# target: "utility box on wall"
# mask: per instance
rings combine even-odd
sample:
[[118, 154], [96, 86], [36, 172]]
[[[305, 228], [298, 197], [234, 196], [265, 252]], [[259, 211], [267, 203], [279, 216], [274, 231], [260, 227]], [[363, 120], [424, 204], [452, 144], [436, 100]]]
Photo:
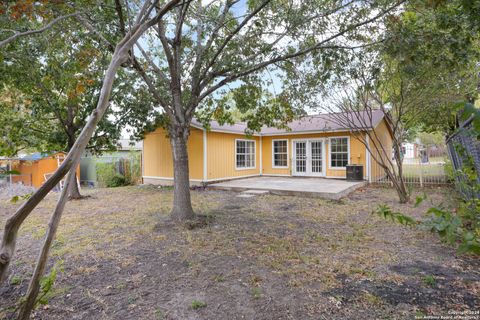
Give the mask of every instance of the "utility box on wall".
[[349, 181], [359, 181], [363, 180], [363, 165], [347, 165], [346, 168], [346, 179]]

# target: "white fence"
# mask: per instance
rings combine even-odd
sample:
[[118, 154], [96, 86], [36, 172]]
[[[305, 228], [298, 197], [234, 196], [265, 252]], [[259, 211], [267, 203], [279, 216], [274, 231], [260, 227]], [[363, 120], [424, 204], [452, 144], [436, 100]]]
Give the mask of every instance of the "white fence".
[[0, 187], [6, 187], [12, 185], [18, 184], [26, 186], [32, 186], [32, 175], [30, 174], [0, 174]]
[[[404, 159], [402, 166], [403, 176], [407, 185], [414, 186], [418, 186], [422, 187], [425, 186], [442, 185], [451, 183], [446, 172], [446, 158], [442, 157], [429, 158], [427, 162], [423, 162], [421, 158]], [[385, 184], [389, 184], [391, 183], [390, 179], [386, 176], [384, 169], [372, 159], [372, 174], [371, 183]], [[398, 173], [398, 168], [395, 166], [394, 170]]]

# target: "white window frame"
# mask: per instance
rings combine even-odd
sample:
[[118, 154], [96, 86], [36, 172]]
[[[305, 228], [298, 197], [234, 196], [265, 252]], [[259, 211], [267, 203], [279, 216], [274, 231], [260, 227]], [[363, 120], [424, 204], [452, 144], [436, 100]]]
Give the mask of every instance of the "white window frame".
[[[238, 170], [247, 170], [256, 169], [256, 140], [252, 139], [235, 139], [235, 160], [234, 158], [235, 164], [235, 169]], [[254, 165], [251, 167], [238, 167], [237, 164], [237, 142], [239, 142], [240, 141], [253, 142], [254, 146], [254, 154], [253, 161]]]
[[332, 136], [334, 137], [329, 137], [328, 140], [328, 165], [329, 169], [334, 170], [346, 170], [346, 166], [342, 167], [336, 167], [332, 166], [331, 161], [331, 157], [332, 153], [331, 148], [331, 140], [333, 139], [337, 139], [346, 138], [347, 140], [347, 154], [348, 152], [347, 161], [347, 165], [351, 164], [350, 163], [350, 136]]
[[[272, 139], [272, 168], [277, 169], [288, 169], [289, 167], [289, 139]], [[286, 166], [276, 166], [275, 163], [275, 150], [274, 145], [276, 141], [285, 141], [286, 143], [287, 164]]]

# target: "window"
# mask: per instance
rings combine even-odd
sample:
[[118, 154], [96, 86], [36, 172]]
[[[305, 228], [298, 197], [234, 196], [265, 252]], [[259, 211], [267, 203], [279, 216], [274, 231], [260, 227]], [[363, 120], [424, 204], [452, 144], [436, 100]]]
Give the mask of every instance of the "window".
[[272, 151], [273, 159], [273, 167], [276, 168], [288, 168], [288, 141], [286, 140], [273, 140], [272, 143], [273, 153]]
[[255, 141], [251, 140], [236, 140], [236, 169], [250, 169], [255, 168]]
[[349, 162], [349, 142], [348, 137], [344, 137], [340, 138], [330, 138], [330, 166], [333, 168], [344, 168]]

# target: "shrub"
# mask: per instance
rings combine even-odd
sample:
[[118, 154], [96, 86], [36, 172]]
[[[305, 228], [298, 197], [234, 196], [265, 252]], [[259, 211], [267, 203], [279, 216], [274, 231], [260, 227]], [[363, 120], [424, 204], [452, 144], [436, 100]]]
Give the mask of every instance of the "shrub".
[[102, 187], [114, 187], [137, 184], [141, 181], [141, 153], [137, 152], [133, 152], [127, 157], [117, 158], [113, 157], [113, 161], [109, 162], [99, 162], [96, 164], [97, 182]]
[[126, 177], [116, 172], [116, 163], [96, 163], [97, 180], [100, 186], [105, 187], [116, 187], [128, 185], [130, 184]]
[[109, 187], [118, 187], [128, 185], [129, 183], [126, 178], [126, 177], [120, 174], [116, 174], [110, 178], [107, 182], [106, 180], [106, 186]]

